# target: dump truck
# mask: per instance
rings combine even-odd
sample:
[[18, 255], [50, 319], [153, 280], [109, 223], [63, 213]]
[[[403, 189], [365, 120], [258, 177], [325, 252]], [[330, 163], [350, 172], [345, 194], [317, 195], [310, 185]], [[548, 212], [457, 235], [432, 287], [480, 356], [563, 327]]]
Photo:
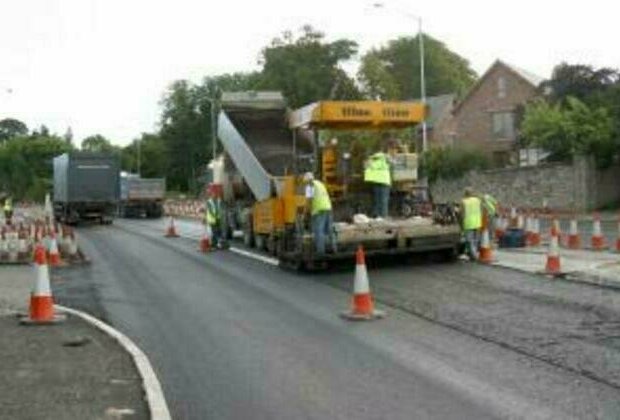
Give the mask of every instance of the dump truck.
[[94, 152], [71, 152], [55, 157], [53, 161], [54, 189], [53, 200], [54, 214], [56, 219], [68, 224], [75, 224], [83, 220], [95, 220], [103, 224], [108, 224], [112, 223], [119, 198], [119, 163], [118, 158], [110, 154]]
[[141, 178], [139, 175], [122, 172], [120, 178], [120, 200], [118, 206], [118, 216], [127, 218], [131, 217], [138, 218], [142, 217], [151, 218], [160, 218], [163, 213], [163, 202], [165, 197], [166, 185], [164, 178]]
[[[417, 201], [428, 202], [428, 193], [417, 184], [417, 156], [404, 150], [393, 153], [396, 171], [394, 193], [402, 195], [402, 200], [395, 200], [398, 206], [410, 205], [408, 210], [392, 211], [393, 216], [384, 220], [369, 218], [369, 187], [363, 183], [363, 177], [350, 161], [351, 150], [338, 151], [337, 141], [321, 138], [321, 130], [329, 129], [331, 134], [338, 130], [390, 130], [415, 126], [424, 118], [425, 108], [422, 104], [407, 102], [355, 101], [321, 101], [291, 112], [279, 92], [224, 92], [222, 96], [218, 124], [218, 135], [225, 152], [221, 165], [215, 165], [222, 173], [215, 177], [221, 179], [226, 215], [223, 228], [228, 235], [235, 229], [242, 229], [245, 244], [271, 253], [279, 258], [281, 266], [312, 269], [322, 268], [332, 261], [352, 257], [359, 245], [363, 245], [369, 257], [387, 255], [426, 252], [438, 253], [453, 259], [461, 246], [461, 232], [454, 213], [449, 207], [433, 205], [417, 214], [410, 206]], [[326, 184], [332, 200], [337, 250], [321, 255], [315, 254], [301, 175], [309, 170]]]

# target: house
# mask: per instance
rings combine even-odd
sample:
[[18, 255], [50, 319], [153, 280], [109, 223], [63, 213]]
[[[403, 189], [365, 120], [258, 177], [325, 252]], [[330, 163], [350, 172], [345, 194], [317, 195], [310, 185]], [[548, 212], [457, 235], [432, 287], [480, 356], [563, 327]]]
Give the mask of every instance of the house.
[[448, 132], [443, 134], [443, 142], [448, 144], [453, 142], [455, 147], [474, 147], [484, 151], [488, 154], [495, 166], [517, 165], [519, 158], [516, 123], [518, 108], [538, 95], [537, 89], [543, 79], [517, 67], [497, 60], [476, 83], [462, 100], [453, 108], [451, 126]]
[[[447, 146], [453, 146], [452, 142], [454, 135], [452, 125], [452, 114], [456, 101], [456, 94], [445, 94], [427, 98], [426, 102], [428, 106], [429, 112], [426, 120], [427, 130], [427, 143], [429, 148], [433, 148]], [[416, 150], [422, 150], [421, 139], [421, 133], [418, 136], [419, 141]], [[417, 129], [421, 131], [421, 126]]]

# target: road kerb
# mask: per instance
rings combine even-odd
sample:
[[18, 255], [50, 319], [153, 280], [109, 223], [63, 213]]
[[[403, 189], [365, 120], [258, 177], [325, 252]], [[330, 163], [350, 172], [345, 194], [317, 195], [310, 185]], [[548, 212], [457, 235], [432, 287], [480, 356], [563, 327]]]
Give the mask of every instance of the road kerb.
[[147, 402], [152, 420], [171, 420], [171, 416], [159, 381], [154, 371], [146, 354], [130, 339], [122, 333], [109, 325], [84, 312], [60, 305], [56, 304], [58, 310], [77, 316], [93, 325], [116, 340], [131, 356], [137, 368], [142, 380]]

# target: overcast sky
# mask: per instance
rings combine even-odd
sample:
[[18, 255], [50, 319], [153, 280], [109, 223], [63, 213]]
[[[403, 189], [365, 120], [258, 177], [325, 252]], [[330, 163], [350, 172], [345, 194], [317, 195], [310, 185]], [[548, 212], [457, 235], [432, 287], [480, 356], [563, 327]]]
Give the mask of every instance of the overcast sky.
[[617, 23], [619, 7], [610, 1], [560, 2], [522, 0], [518, 2], [429, 0], [419, 1], [384, 0], [385, 9], [376, 9], [371, 6], [374, 0], [251, 1], [133, 0], [0, 0], [2, 13], [0, 21], [0, 118], [11, 116], [22, 120], [32, 127], [45, 123], [52, 131], [63, 134], [70, 125], [78, 142], [87, 135], [99, 133], [120, 144], [126, 144], [142, 132], [155, 130], [159, 112], [158, 103], [167, 85], [177, 78], [198, 81], [206, 75], [255, 69], [260, 49], [283, 30], [296, 29], [307, 22], [325, 32], [330, 39], [345, 37], [358, 41], [362, 52], [395, 37], [415, 33], [417, 23], [395, 9], [422, 16], [426, 32], [446, 43], [449, 48], [470, 60], [474, 69], [481, 74], [497, 57], [544, 77], [548, 77], [554, 65], [562, 61], [620, 67], [619, 29]]

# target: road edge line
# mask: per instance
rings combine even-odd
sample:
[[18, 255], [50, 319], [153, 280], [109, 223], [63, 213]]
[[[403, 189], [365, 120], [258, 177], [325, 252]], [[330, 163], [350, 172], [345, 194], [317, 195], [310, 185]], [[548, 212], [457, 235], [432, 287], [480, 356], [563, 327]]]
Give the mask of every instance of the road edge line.
[[151, 420], [171, 420], [171, 416], [163, 393], [161, 385], [149, 360], [145, 353], [128, 337], [108, 324], [84, 312], [61, 305], [55, 304], [55, 307], [62, 311], [76, 316], [93, 325], [117, 341], [132, 358], [142, 379], [142, 384], [150, 414]]

